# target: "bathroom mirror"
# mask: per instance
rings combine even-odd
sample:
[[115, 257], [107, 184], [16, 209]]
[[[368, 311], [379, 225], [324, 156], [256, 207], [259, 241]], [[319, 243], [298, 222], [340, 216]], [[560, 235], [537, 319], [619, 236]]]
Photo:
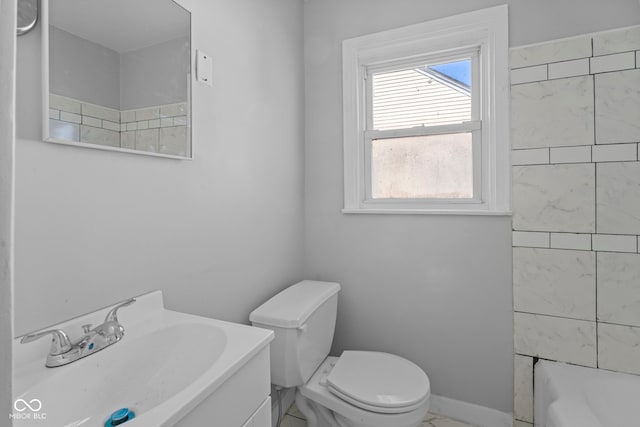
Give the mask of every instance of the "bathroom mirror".
[[192, 158], [190, 106], [191, 69], [190, 13], [174, 0], [42, 0], [43, 44], [43, 97], [44, 111], [43, 136], [45, 141], [90, 148], [183, 159]]

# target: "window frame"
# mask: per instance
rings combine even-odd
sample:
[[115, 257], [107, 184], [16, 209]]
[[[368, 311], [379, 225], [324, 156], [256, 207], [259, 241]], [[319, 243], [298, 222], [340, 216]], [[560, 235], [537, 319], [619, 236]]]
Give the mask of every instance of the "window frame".
[[[344, 199], [344, 213], [495, 214], [510, 214], [510, 178], [508, 46], [507, 6], [504, 5], [343, 41]], [[372, 199], [371, 194], [371, 145], [373, 140], [382, 137], [416, 136], [465, 132], [472, 132], [474, 160], [474, 195], [472, 199]], [[387, 130], [373, 130], [372, 103], [372, 74], [380, 71], [406, 68], [414, 64], [452, 61], [465, 57], [472, 57], [472, 102], [479, 102], [472, 109], [472, 120], [459, 124], [439, 125]]]

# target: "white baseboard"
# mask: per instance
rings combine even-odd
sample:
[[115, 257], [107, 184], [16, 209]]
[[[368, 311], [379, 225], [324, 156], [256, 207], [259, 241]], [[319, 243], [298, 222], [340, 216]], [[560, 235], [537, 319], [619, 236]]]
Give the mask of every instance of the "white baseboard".
[[[282, 407], [282, 416], [284, 417], [288, 409], [293, 403], [295, 399], [295, 395], [296, 387], [281, 389]], [[272, 426], [276, 426], [278, 417], [278, 407], [277, 394], [274, 390], [272, 385], [271, 401], [272, 405]]]
[[501, 412], [497, 410], [478, 405], [441, 396], [431, 395], [430, 400], [430, 412], [450, 418], [475, 425], [479, 427], [513, 427], [513, 415], [508, 413]]
[[[430, 412], [474, 425], [480, 427], [513, 427], [513, 415], [508, 413], [501, 412], [497, 410], [474, 404], [445, 397], [436, 395], [430, 395]], [[281, 391], [282, 405], [283, 416], [295, 400], [295, 388], [288, 388]], [[276, 426], [278, 415], [278, 406], [276, 393], [272, 391], [272, 426]]]

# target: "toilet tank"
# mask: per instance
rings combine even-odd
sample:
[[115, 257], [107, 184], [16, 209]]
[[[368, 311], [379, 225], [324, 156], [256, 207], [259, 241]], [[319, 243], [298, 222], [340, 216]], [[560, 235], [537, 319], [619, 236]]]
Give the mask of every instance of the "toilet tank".
[[328, 355], [330, 350], [334, 334], [337, 310], [337, 297], [341, 286], [337, 283], [306, 280], [289, 287], [279, 293], [251, 312], [250, 317], [253, 326], [274, 330], [275, 337], [270, 346], [271, 382], [282, 387], [292, 387], [304, 384]]

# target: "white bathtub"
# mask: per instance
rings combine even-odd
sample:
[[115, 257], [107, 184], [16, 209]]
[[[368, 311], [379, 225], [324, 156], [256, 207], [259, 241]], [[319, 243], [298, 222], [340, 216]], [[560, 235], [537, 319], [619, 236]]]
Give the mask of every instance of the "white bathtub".
[[535, 427], [640, 427], [640, 376], [619, 373], [598, 369], [582, 367], [557, 362], [541, 361], [535, 365]]

